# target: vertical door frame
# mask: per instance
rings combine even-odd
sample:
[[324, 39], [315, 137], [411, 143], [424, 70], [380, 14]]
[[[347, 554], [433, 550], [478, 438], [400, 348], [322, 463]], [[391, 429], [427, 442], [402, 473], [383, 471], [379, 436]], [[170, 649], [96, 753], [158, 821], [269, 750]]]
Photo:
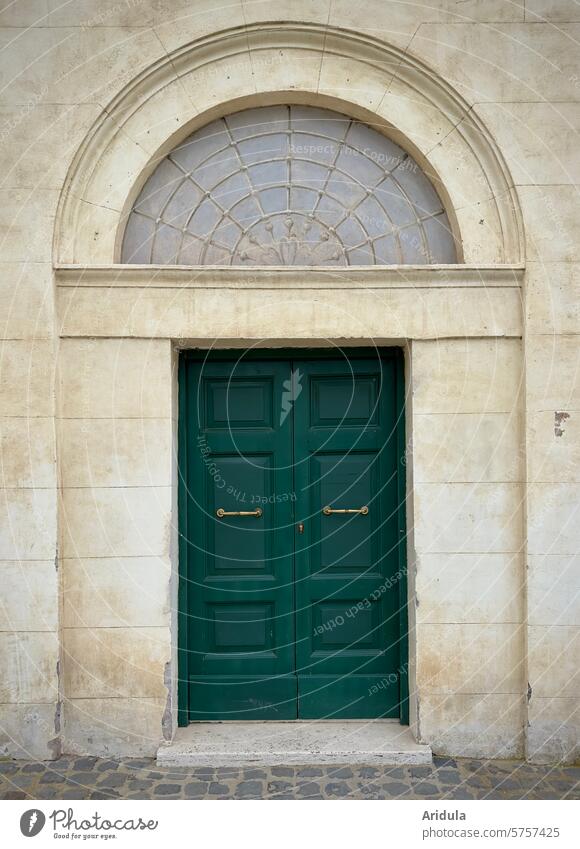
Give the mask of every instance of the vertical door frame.
[[[186, 393], [186, 363], [192, 360], [202, 360], [208, 357], [208, 349], [180, 351], [178, 374], [178, 546], [179, 567], [178, 572], [177, 651], [178, 680], [177, 684], [178, 726], [189, 725], [189, 672], [187, 634], [187, 618], [190, 570], [189, 566], [190, 548], [187, 543], [188, 535], [187, 484], [189, 464], [187, 435], [188, 431]], [[409, 658], [406, 503], [406, 459], [405, 394], [404, 351], [399, 347], [372, 348], [354, 347], [345, 349], [351, 356], [367, 357], [374, 352], [385, 358], [394, 358], [396, 366], [396, 416], [398, 503], [398, 566], [400, 577], [398, 581], [399, 605], [399, 695], [401, 708], [400, 719], [401, 724], [409, 725], [409, 685], [408, 676]], [[319, 348], [313, 349], [297, 347], [281, 349], [255, 349], [249, 352], [238, 349], [215, 349], [211, 351], [211, 359], [226, 359], [244, 354], [244, 358], [263, 359], [290, 359], [296, 356], [325, 359], [336, 359], [336, 348]]]

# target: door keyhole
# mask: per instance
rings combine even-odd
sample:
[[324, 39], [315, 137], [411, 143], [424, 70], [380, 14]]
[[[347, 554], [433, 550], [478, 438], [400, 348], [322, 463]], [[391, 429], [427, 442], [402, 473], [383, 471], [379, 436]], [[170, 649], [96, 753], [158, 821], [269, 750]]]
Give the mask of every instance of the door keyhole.
[[299, 523], [297, 527], [298, 532], [299, 534], [303, 534], [304, 532], [304, 525], [303, 523]]

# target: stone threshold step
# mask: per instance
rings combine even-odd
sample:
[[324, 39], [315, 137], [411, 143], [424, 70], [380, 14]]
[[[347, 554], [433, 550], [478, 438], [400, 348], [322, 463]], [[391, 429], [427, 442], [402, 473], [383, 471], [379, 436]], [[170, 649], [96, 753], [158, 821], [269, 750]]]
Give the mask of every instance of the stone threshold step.
[[384, 766], [430, 764], [432, 759], [431, 747], [416, 742], [409, 727], [400, 725], [397, 720], [351, 720], [347, 721], [227, 722], [200, 722], [178, 729], [172, 742], [161, 746], [157, 753], [157, 765], [163, 766], [230, 767], [264, 765], [310, 765], [359, 764]]

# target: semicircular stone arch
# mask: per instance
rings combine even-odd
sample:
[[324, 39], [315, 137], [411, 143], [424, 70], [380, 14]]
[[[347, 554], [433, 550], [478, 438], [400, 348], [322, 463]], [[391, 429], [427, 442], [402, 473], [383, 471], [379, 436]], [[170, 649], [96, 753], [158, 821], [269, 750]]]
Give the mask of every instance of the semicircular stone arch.
[[125, 232], [121, 254], [122, 263], [202, 265], [377, 265], [455, 263], [458, 255], [447, 215], [437, 192], [416, 161], [399, 146], [372, 127], [338, 112], [302, 105], [276, 105], [245, 110], [220, 118], [193, 133], [162, 160], [141, 190], [132, 207]]
[[109, 265], [119, 263], [128, 219], [137, 196], [159, 163], [184, 140], [214, 121], [243, 109], [295, 104], [338, 111], [380, 130], [379, 135], [409, 151], [443, 199], [455, 239], [457, 261], [477, 266], [525, 262], [525, 239], [518, 196], [502, 154], [474, 108], [414, 55], [372, 37], [332, 27], [291, 23], [255, 24], [207, 35], [176, 49], [152, 65], [144, 68], [103, 110], [79, 148], [70, 167], [59, 202], [54, 235], [54, 264]]

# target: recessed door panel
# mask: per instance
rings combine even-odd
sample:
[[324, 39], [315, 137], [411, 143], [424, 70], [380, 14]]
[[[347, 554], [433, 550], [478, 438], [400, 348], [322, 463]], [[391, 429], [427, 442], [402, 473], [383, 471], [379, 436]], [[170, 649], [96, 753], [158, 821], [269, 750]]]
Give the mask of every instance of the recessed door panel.
[[273, 604], [269, 603], [255, 603], [250, 602], [226, 603], [213, 603], [208, 610], [210, 625], [210, 635], [209, 642], [213, 649], [214, 653], [236, 653], [240, 655], [253, 653], [258, 651], [274, 655], [273, 641], [274, 637]]
[[377, 535], [373, 533], [377, 510], [364, 514], [345, 514], [333, 513], [326, 515], [322, 512], [324, 507], [337, 508], [346, 505], [353, 505], [357, 508], [368, 508], [378, 490], [379, 464], [376, 452], [353, 452], [349, 454], [342, 452], [322, 453], [310, 457], [312, 521], [312, 545], [317, 548], [316, 556], [309, 559], [309, 566], [316, 569], [317, 573], [323, 570], [329, 573], [338, 571], [357, 573], [372, 571], [379, 557]]
[[271, 379], [255, 380], [240, 378], [223, 377], [223, 378], [206, 380], [203, 389], [205, 395], [206, 425], [207, 430], [220, 429], [235, 430], [247, 428], [271, 428], [273, 421], [273, 383]]
[[338, 600], [326, 599], [314, 602], [312, 613], [314, 639], [313, 644], [313, 653], [320, 657], [324, 652], [330, 653], [349, 648], [360, 653], [379, 648], [380, 606], [375, 601], [366, 603], [364, 599], [347, 598]]
[[351, 373], [340, 376], [317, 376], [312, 378], [310, 393], [310, 408], [311, 426], [316, 427], [358, 426], [378, 423], [379, 403], [379, 394], [377, 376]]
[[[212, 477], [212, 485], [208, 492], [208, 511], [212, 521], [208, 522], [207, 574], [226, 575], [272, 574], [272, 546], [275, 540], [274, 527], [275, 520], [274, 509], [263, 510], [263, 506], [269, 494], [274, 491], [276, 474], [274, 454], [262, 455], [245, 453], [230, 456], [214, 453], [209, 456], [217, 471]], [[220, 509], [232, 514], [261, 510], [262, 515], [258, 517], [234, 515], [226, 515], [218, 521], [213, 521]]]

